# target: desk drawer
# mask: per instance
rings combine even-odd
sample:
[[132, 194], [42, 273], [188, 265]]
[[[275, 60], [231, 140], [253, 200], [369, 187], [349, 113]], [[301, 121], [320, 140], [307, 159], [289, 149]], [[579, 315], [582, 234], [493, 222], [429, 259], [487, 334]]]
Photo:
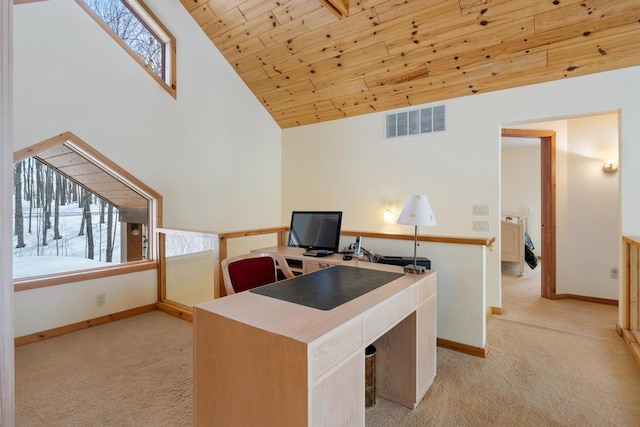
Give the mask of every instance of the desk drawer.
[[351, 354], [363, 346], [362, 327], [362, 322], [361, 318], [356, 318], [347, 323], [323, 337], [313, 344], [309, 351], [310, 378], [313, 383], [321, 376], [330, 369], [337, 366]]
[[369, 343], [382, 332], [389, 328], [389, 326], [408, 315], [415, 310], [417, 303], [417, 292], [415, 287], [411, 287], [396, 295], [368, 311], [364, 317], [364, 334], [365, 343]]
[[304, 266], [304, 272], [305, 274], [322, 269], [335, 265], [339, 264], [338, 263], [325, 261], [309, 261], [305, 260], [303, 264]]
[[308, 262], [304, 262], [304, 273], [306, 274], [320, 269], [329, 267], [331, 265], [327, 263], [316, 262], [312, 262], [306, 261]]

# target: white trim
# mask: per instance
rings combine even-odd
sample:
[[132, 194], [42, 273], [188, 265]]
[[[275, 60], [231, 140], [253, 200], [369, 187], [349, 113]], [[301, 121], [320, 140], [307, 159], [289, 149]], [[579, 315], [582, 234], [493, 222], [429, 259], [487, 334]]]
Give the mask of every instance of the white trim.
[[135, 11], [145, 22], [162, 41], [164, 43], [169, 44], [171, 43], [171, 39], [165, 32], [147, 12], [136, 0], [125, 0], [130, 7], [135, 10]]
[[0, 0], [0, 181], [0, 325], [0, 425], [7, 427], [13, 427], [15, 420], [14, 373], [14, 329], [13, 306], [12, 252], [11, 247], [13, 241], [12, 237], [11, 210], [13, 158], [12, 88], [12, 14], [13, 0]]

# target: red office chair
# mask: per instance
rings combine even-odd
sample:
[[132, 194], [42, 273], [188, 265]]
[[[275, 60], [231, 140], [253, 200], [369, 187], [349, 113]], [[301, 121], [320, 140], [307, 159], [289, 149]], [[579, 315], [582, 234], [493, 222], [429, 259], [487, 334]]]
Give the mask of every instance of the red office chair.
[[285, 259], [280, 255], [276, 253], [257, 253], [224, 259], [222, 262], [223, 275], [226, 292], [229, 295], [247, 290], [260, 286], [278, 281], [278, 271], [279, 269], [286, 278], [291, 278], [295, 275], [290, 269]]

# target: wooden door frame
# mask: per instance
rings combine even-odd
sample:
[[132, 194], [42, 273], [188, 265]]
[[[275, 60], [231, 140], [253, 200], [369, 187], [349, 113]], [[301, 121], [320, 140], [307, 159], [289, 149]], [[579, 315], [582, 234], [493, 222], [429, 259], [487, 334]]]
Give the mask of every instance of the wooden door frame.
[[552, 130], [519, 129], [503, 128], [501, 132], [502, 137], [531, 138], [536, 138], [540, 139], [541, 167], [541, 243], [542, 249], [541, 266], [542, 270], [541, 277], [541, 296], [550, 299], [557, 299], [556, 288], [556, 132]]

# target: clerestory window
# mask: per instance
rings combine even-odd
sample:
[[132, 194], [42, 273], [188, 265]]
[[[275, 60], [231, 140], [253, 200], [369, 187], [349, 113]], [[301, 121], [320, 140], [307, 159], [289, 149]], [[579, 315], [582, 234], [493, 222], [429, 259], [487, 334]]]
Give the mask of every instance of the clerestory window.
[[[44, 278], [59, 278], [60, 283], [69, 281], [69, 275], [82, 271], [85, 279], [88, 273], [97, 273], [96, 277], [112, 275], [107, 271], [115, 267], [126, 273], [126, 265], [135, 265], [135, 269], [155, 268], [155, 257], [153, 231], [157, 223], [157, 208], [161, 199], [159, 195], [90, 147], [71, 133], [67, 133], [14, 153], [14, 194], [13, 213], [14, 235], [14, 280], [17, 290], [37, 287], [33, 283]], [[57, 284], [49, 281], [44, 285]]]
[[175, 62], [175, 39], [153, 14], [141, 0], [75, 0], [79, 5], [83, 7], [103, 28], [173, 96], [176, 97]]

